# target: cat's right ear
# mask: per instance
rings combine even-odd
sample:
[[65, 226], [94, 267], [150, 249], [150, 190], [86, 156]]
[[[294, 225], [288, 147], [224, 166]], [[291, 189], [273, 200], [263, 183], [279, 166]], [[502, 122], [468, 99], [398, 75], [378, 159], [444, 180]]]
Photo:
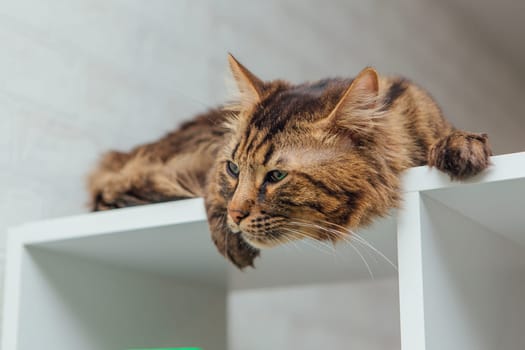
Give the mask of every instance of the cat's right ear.
[[367, 67], [360, 72], [343, 94], [331, 112], [324, 118], [318, 122], [318, 127], [330, 129], [336, 127], [342, 130], [349, 132], [352, 138], [356, 140], [368, 138], [377, 131], [378, 126], [377, 119], [383, 116], [382, 106], [379, 102], [379, 79], [378, 74], [372, 67]]
[[261, 101], [264, 88], [264, 82], [252, 73], [245, 67], [235, 59], [234, 55], [228, 54], [228, 59], [231, 72], [236, 84], [238, 95], [234, 98], [234, 102], [237, 106], [233, 109], [239, 109], [248, 110], [259, 102]]

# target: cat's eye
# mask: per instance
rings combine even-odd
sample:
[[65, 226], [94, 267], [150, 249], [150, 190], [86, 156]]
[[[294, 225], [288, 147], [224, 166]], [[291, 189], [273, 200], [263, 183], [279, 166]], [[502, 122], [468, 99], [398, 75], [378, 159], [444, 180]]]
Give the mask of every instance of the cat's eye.
[[287, 173], [283, 171], [279, 170], [273, 170], [269, 172], [268, 171], [266, 178], [268, 182], [275, 183], [280, 181], [284, 179], [287, 175]]
[[228, 161], [226, 167], [229, 174], [233, 177], [237, 178], [239, 174], [240, 170], [237, 164], [234, 163], [230, 161]]

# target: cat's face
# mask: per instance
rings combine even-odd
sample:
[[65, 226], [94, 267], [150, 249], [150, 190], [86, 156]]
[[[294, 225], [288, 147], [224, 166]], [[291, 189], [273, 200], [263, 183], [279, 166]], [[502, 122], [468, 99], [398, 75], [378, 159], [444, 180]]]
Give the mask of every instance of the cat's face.
[[238, 135], [230, 147], [231, 153], [221, 161], [222, 172], [219, 183], [227, 200], [227, 224], [232, 232], [241, 234], [244, 239], [253, 246], [259, 248], [269, 247], [290, 241], [309, 237], [323, 240], [336, 238], [337, 227], [328, 223], [346, 226], [351, 212], [355, 209], [360, 196], [360, 189], [345, 178], [344, 172], [351, 171], [352, 157], [347, 145], [343, 141], [330, 143], [311, 135], [314, 131], [296, 126], [272, 135], [269, 131], [272, 127], [259, 129], [251, 123], [242, 135]]
[[374, 110], [369, 104], [374, 101], [363, 94], [369, 92], [373, 97], [377, 95], [377, 77], [374, 71], [366, 71], [353, 81], [336, 79], [294, 86], [280, 81], [263, 83], [232, 58], [230, 62], [241, 93], [240, 101], [236, 108], [236, 117], [229, 122], [233, 137], [218, 160], [218, 188], [221, 196], [227, 203], [226, 224], [231, 232], [239, 235], [252, 246], [258, 248], [270, 247], [298, 239], [308, 238], [336, 241], [346, 234], [345, 228], [358, 226], [367, 220], [374, 183], [379, 181], [369, 162], [374, 161], [361, 148], [370, 146], [367, 142], [367, 126], [355, 122], [356, 129], [344, 125], [351, 119], [347, 114], [352, 112], [354, 117], [366, 117], [367, 110]]

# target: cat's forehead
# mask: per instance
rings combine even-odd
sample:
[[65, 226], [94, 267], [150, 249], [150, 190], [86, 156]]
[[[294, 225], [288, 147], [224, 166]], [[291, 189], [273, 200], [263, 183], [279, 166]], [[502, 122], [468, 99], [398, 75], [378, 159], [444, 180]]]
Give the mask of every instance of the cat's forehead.
[[304, 119], [320, 112], [323, 107], [318, 97], [308, 95], [291, 91], [285, 91], [269, 97], [258, 105], [254, 110], [249, 121], [250, 127], [261, 129], [268, 128], [272, 132], [277, 133], [282, 131], [292, 123], [304, 121]]
[[341, 79], [325, 79], [315, 82], [289, 86], [277, 91], [266, 98], [252, 111], [250, 123], [253, 127], [260, 128], [275, 126], [273, 131], [280, 131], [291, 124], [313, 121], [322, 117], [333, 108], [348, 85], [352, 81]]
[[310, 131], [294, 131], [296, 132], [285, 131], [273, 135], [251, 128], [239, 140], [235, 145], [232, 155], [232, 159], [247, 167], [257, 167], [261, 166], [269, 168], [284, 168], [289, 169], [307, 167], [321, 164], [328, 161], [341, 151], [340, 147], [329, 145], [312, 136]]
[[236, 141], [233, 145], [232, 158], [248, 163], [267, 164], [278, 159], [283, 162], [287, 159], [296, 161], [302, 157], [311, 158], [304, 155], [304, 151], [308, 149], [308, 155], [315, 154], [321, 145], [317, 143], [319, 139], [319, 134], [312, 131], [313, 123], [327, 116], [334, 107], [349, 82], [345, 80], [328, 79], [313, 83], [303, 84], [284, 88], [275, 92], [256, 105], [250, 113], [244, 117], [244, 122], [239, 124]]
[[302, 147], [288, 147], [279, 152], [276, 162], [278, 166], [284, 166], [289, 169], [305, 169], [327, 163], [334, 159], [334, 150], [330, 147], [318, 147], [311, 145], [306, 145]]

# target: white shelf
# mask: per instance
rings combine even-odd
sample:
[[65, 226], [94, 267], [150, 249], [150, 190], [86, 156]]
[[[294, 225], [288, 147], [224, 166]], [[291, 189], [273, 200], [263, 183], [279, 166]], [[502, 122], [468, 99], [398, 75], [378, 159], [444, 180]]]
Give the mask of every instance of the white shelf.
[[[358, 246], [370, 263], [368, 268], [350, 245], [341, 243], [335, 251], [306, 242], [264, 251], [255, 268], [240, 272], [231, 267], [216, 251], [210, 239], [202, 199], [173, 202], [88, 214], [27, 224], [11, 229], [8, 238], [3, 349], [28, 349], [53, 343], [53, 349], [106, 349], [145, 346], [167, 346], [185, 343], [218, 350], [226, 348], [226, 331], [216, 324], [226, 318], [225, 297], [229, 290], [358, 280], [369, 277], [369, 268], [377, 279], [399, 273], [383, 260], [365, 247]], [[478, 177], [463, 183], [450, 182], [444, 174], [426, 167], [414, 168], [407, 172], [404, 179], [405, 199], [403, 210], [359, 233], [391, 260], [399, 262], [402, 350], [460, 349], [494, 349], [492, 340], [504, 336], [508, 344], [500, 349], [525, 349], [525, 302], [516, 296], [525, 291], [525, 153], [493, 157], [493, 167]], [[507, 311], [510, 302], [515, 306], [511, 310], [523, 310], [522, 314]], [[510, 322], [511, 314], [515, 328], [501, 328]], [[504, 298], [507, 303], [496, 303], [497, 298]], [[492, 309], [496, 304], [506, 309]], [[484, 289], [476, 293], [474, 286]], [[492, 322], [489, 315], [498, 316]]]

